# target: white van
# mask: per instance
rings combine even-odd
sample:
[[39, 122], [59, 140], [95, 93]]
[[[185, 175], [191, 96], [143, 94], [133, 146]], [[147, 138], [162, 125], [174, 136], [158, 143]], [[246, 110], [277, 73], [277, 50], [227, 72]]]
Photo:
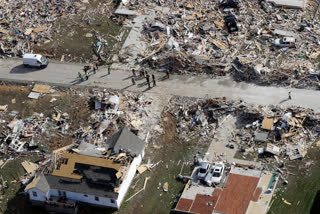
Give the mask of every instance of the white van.
[[47, 66], [48, 65], [48, 61], [47, 58], [39, 54], [24, 54], [23, 57], [23, 65], [25, 66], [40, 67], [42, 68]]

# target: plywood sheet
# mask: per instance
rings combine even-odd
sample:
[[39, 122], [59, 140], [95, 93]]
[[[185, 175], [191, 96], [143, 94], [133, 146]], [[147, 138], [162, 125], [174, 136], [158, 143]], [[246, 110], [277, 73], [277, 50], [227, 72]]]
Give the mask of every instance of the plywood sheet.
[[36, 164], [26, 161], [22, 162], [21, 164], [28, 174], [31, 174], [38, 169], [38, 166]]
[[261, 127], [262, 129], [271, 130], [273, 129], [273, 120], [274, 122], [273, 118], [264, 117], [263, 121], [262, 122], [262, 127]]
[[33, 92], [44, 93], [48, 93], [51, 87], [48, 85], [44, 85], [36, 84], [32, 90]]

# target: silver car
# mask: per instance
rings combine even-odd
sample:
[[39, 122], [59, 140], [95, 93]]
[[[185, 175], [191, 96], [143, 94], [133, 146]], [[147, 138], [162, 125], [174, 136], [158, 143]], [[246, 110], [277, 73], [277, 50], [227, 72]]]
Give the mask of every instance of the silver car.
[[200, 166], [197, 177], [201, 180], [204, 179], [208, 172], [210, 167], [210, 164], [207, 162], [202, 162], [201, 161]]
[[286, 37], [279, 39], [275, 39], [274, 41], [274, 45], [278, 47], [295, 47], [295, 42], [296, 42], [295, 38], [291, 37]]

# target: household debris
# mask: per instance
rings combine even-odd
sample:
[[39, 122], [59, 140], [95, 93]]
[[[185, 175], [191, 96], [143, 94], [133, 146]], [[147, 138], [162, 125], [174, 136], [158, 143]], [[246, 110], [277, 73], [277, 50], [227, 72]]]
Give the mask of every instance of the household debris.
[[62, 1], [41, 1], [41, 2], [18, 0], [14, 1], [6, 0], [2, 0], [0, 10], [0, 33], [1, 48], [0, 55], [13, 56], [17, 55], [21, 56], [25, 53], [30, 53], [34, 46], [51, 40], [56, 33], [55, 24], [59, 19], [68, 19], [81, 10], [84, 5], [81, 1], [74, 0]]
[[[183, 1], [161, 1], [155, 2], [132, 0], [121, 7], [146, 13], [146, 8], [150, 9], [159, 6], [166, 8], [169, 12], [156, 11], [156, 18], [152, 20], [146, 19], [140, 39], [146, 42], [146, 50], [135, 59], [143, 66], [160, 71], [167, 71], [180, 74], [189, 73], [196, 74], [205, 73], [211, 76], [222, 76], [229, 75], [238, 81], [247, 81], [262, 85], [268, 85], [287, 86], [301, 88], [319, 88], [319, 79], [320, 75], [319, 68], [318, 52], [320, 27], [319, 22], [315, 22], [313, 18], [317, 4], [313, 1], [215, 1], [205, 3], [201, 0]], [[286, 36], [291, 38], [296, 42], [285, 41]], [[302, 9], [291, 9], [289, 8], [304, 8]]]
[[180, 138], [184, 141], [189, 141], [199, 136], [199, 143], [210, 143], [215, 136], [216, 128], [222, 124], [226, 117], [230, 114], [237, 118], [237, 129], [232, 130], [232, 137], [227, 145], [231, 144], [233, 148], [237, 149], [240, 155], [245, 158], [250, 154], [268, 164], [276, 159], [277, 161], [292, 160], [302, 158], [307, 154], [307, 150], [316, 145], [320, 137], [320, 131], [319, 127], [320, 121], [320, 113], [315, 113], [310, 109], [306, 109], [298, 107], [285, 108], [276, 106], [260, 106], [248, 105], [241, 101], [239, 102], [228, 101], [224, 98], [204, 99], [199, 99], [175, 97], [170, 102], [165, 110], [176, 116], [178, 121], [177, 130]]
[[[0, 15], [0, 58], [20, 56], [26, 53], [32, 53], [37, 52], [47, 57], [51, 57], [63, 61], [90, 62], [98, 60], [104, 61], [112, 59], [112, 53], [117, 53], [121, 45], [120, 41], [125, 34], [126, 29], [121, 29], [112, 22], [111, 18], [117, 4], [116, 1], [111, 0], [103, 1], [73, 0], [62, 0], [52, 1], [48, 0], [40, 1], [32, 1], [18, 0], [14, 1], [10, 0], [1, 0]], [[79, 48], [70, 45], [69, 40], [84, 47]], [[93, 54], [83, 54], [83, 50]], [[78, 35], [83, 31], [85, 35]], [[104, 29], [108, 27], [108, 32]]]

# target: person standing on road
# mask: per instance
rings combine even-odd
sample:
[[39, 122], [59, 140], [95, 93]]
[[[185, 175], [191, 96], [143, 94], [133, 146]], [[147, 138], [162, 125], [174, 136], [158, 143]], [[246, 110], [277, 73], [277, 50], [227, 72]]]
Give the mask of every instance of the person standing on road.
[[166, 71], [167, 79], [171, 78], [170, 77], [170, 75], [168, 70]]
[[87, 71], [85, 74], [86, 80], [90, 79], [89, 78]]
[[149, 82], [150, 82], [150, 75], [148, 73], [146, 76], [146, 81]]
[[131, 78], [132, 82], [132, 85], [135, 85], [136, 84], [135, 79], [134, 77]]
[[291, 95], [291, 91], [289, 91], [288, 94], [288, 99], [292, 100], [290, 99], [292, 99]]
[[108, 75], [110, 75], [111, 71], [111, 67], [109, 65], [108, 70]]
[[151, 88], [150, 81], [150, 75], [148, 73], [146, 76], [146, 80], [148, 85], [149, 90]]
[[135, 69], [132, 69], [132, 73], [135, 78], [136, 74]]
[[81, 73], [79, 72], [78, 71], [78, 76], [81, 81], [83, 81], [83, 78]]
[[98, 69], [98, 62], [95, 63], [96, 69], [97, 71]]
[[156, 86], [156, 82], [154, 74], [152, 74], [153, 86], [154, 88]]
[[85, 73], [88, 71], [88, 66], [84, 66], [84, 69], [83, 69]]

